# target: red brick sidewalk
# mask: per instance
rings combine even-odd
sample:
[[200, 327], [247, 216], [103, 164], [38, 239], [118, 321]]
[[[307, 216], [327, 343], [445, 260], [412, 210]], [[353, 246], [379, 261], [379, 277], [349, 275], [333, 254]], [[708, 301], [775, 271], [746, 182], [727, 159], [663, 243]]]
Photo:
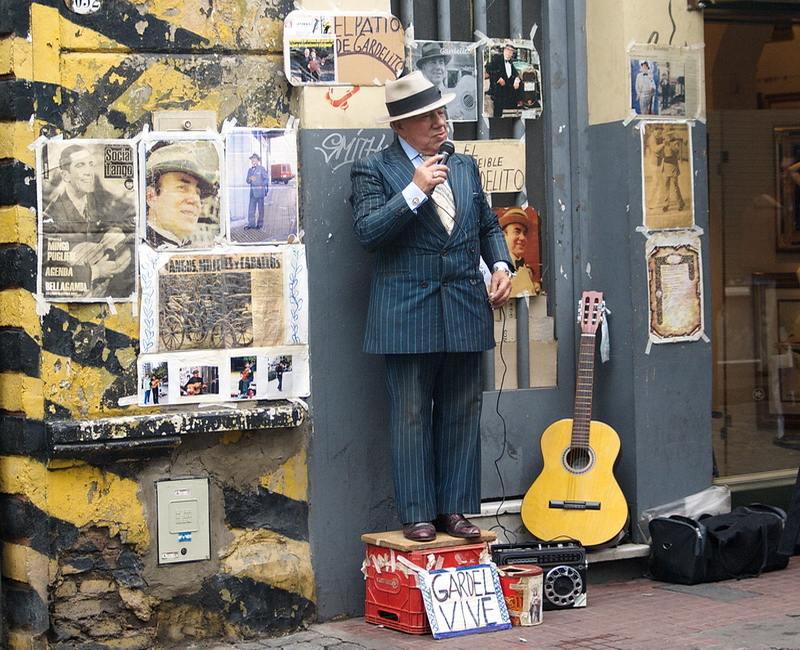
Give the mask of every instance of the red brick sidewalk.
[[362, 619], [353, 619], [312, 626], [311, 630], [325, 637], [335, 637], [359, 647], [387, 650], [412, 650], [435, 647], [442, 650], [573, 650], [800, 650], [800, 557], [793, 557], [788, 568], [752, 579], [689, 586], [673, 585], [642, 579], [616, 584], [589, 585], [587, 608], [544, 612], [543, 624], [531, 627], [517, 627], [492, 633], [437, 640], [430, 635], [411, 635], [369, 624]]

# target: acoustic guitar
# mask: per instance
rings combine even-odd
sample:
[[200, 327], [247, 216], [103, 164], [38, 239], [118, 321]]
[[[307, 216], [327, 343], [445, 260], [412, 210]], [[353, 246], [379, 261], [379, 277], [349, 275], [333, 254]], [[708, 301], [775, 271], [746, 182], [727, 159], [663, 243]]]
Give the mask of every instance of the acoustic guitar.
[[524, 497], [521, 514], [524, 525], [538, 539], [548, 541], [560, 538], [571, 538], [588, 547], [599, 546], [618, 541], [628, 520], [628, 510], [626, 500], [613, 475], [613, 467], [620, 449], [620, 441], [616, 432], [608, 425], [591, 419], [596, 331], [605, 315], [602, 292], [584, 292], [580, 304], [578, 321], [581, 325], [581, 334], [574, 413], [573, 419], [563, 419], [552, 424], [543, 432], [540, 443], [544, 465], [542, 471]]

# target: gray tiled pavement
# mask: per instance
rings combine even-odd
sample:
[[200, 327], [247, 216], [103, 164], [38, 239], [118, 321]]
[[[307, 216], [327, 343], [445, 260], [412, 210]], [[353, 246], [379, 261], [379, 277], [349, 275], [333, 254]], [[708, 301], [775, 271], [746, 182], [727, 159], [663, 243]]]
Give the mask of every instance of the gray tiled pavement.
[[788, 569], [765, 574], [757, 578], [691, 586], [668, 585], [643, 578], [614, 584], [589, 585], [587, 608], [545, 612], [541, 625], [438, 640], [429, 635], [413, 635], [369, 624], [360, 618], [312, 625], [309, 629], [283, 638], [204, 646], [203, 650], [416, 650], [423, 648], [441, 650], [794, 650], [800, 650], [800, 557], [792, 557]]

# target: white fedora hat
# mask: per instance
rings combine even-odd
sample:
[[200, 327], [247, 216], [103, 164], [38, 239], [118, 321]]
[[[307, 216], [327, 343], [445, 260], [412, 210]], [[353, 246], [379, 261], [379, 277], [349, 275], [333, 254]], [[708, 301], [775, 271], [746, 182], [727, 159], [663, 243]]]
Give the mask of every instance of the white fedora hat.
[[453, 93], [443, 94], [418, 70], [392, 81], [388, 81], [385, 88], [386, 106], [388, 114], [376, 119], [380, 123], [391, 122], [422, 114], [450, 103], [457, 96]]

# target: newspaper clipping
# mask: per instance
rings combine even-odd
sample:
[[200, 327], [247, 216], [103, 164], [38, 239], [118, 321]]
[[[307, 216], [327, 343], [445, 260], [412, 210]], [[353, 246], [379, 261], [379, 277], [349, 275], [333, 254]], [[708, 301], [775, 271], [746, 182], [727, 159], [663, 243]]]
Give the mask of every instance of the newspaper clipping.
[[100, 300], [131, 301], [135, 290], [135, 236], [137, 203], [135, 154], [132, 143], [122, 140], [84, 140], [49, 140], [38, 149], [38, 173], [40, 251], [39, 291], [46, 300], [69, 302], [96, 302]]
[[703, 117], [703, 101], [702, 50], [697, 48], [650, 44], [634, 44], [629, 48], [630, 102], [630, 111], [637, 116], [665, 116], [698, 119]]

